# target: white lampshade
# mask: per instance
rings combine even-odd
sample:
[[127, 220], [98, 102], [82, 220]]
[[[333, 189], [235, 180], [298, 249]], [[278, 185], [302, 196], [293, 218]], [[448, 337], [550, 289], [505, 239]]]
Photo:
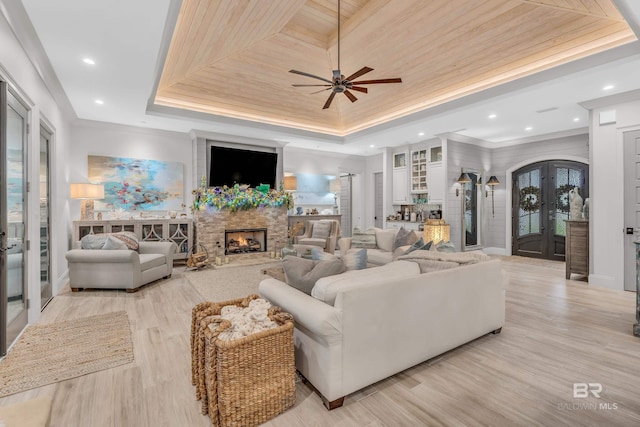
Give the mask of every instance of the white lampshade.
[[284, 181], [283, 185], [285, 191], [296, 191], [297, 189], [297, 177], [293, 175], [289, 175], [291, 176], [284, 176]]
[[339, 178], [337, 178], [330, 181], [330, 192], [333, 193], [337, 193], [341, 191], [341, 182]]
[[70, 186], [70, 197], [73, 199], [82, 199], [89, 200], [100, 199], [104, 199], [104, 184], [75, 183], [71, 183]]

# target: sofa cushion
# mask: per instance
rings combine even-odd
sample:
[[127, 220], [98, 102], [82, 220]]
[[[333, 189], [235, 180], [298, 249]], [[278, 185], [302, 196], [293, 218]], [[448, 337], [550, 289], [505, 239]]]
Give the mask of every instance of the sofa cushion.
[[408, 245], [412, 245], [414, 243], [418, 240], [418, 236], [416, 234], [414, 230], [408, 230], [403, 227], [401, 227], [395, 235], [395, 239], [393, 245], [394, 252], [397, 248]]
[[107, 234], [90, 234], [85, 236], [81, 240], [81, 249], [85, 249], [92, 250], [102, 249], [107, 239]]
[[154, 267], [162, 266], [166, 264], [165, 256], [162, 254], [139, 254], [140, 261], [141, 271], [145, 271]]
[[102, 248], [102, 250], [128, 250], [128, 248], [124, 242], [119, 239], [116, 238], [111, 235], [108, 235]]
[[393, 261], [393, 253], [379, 249], [367, 249], [367, 257], [368, 263], [378, 265], [384, 265], [389, 263]]
[[317, 246], [323, 248], [325, 248], [327, 241], [326, 239], [318, 238], [300, 238], [302, 239], [298, 239], [298, 243], [304, 245]]
[[375, 228], [376, 244], [378, 248], [389, 252], [393, 252], [394, 248], [394, 243], [396, 235], [399, 229], [383, 229]]
[[388, 282], [392, 283], [395, 280], [416, 276], [420, 274], [419, 266], [415, 263], [406, 261], [396, 261], [379, 267], [361, 270], [356, 270], [348, 271], [342, 274], [322, 278], [317, 281], [311, 292], [311, 296], [333, 306], [337, 295], [341, 291], [365, 287], [370, 285]]
[[311, 291], [317, 281], [324, 277], [339, 274], [345, 271], [344, 263], [339, 259], [319, 261], [315, 261], [291, 256], [286, 256], [283, 261], [282, 264], [285, 275], [286, 283], [295, 288], [307, 294], [311, 294]]
[[319, 221], [314, 224], [312, 229], [312, 233], [311, 237], [321, 239], [327, 239], [330, 235], [332, 223], [324, 221]]
[[376, 233], [375, 229], [369, 229], [365, 231], [361, 231], [357, 226], [353, 231], [351, 239], [351, 247], [356, 248], [376, 249]]

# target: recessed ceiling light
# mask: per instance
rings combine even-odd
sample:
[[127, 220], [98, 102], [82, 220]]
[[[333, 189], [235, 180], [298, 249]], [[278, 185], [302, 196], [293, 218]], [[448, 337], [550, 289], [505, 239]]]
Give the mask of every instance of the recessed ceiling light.
[[497, 115], [495, 114], [491, 114], [487, 117], [490, 119], [493, 119], [497, 117]]
[[420, 136], [424, 136], [424, 132], [419, 132], [418, 135]]
[[530, 126], [529, 126], [525, 128], [525, 131], [531, 131], [533, 128]]
[[369, 146], [370, 148], [374, 148], [376, 146], [374, 144], [370, 144]]
[[96, 99], [95, 102], [95, 103], [99, 105], [103, 105], [104, 103], [104, 101], [100, 99]]
[[95, 65], [95, 61], [93, 59], [89, 58], [84, 58], [83, 61], [86, 64], [91, 65]]
[[573, 119], [574, 122], [578, 122], [581, 120], [579, 119], [581, 118], [577, 117]]
[[610, 90], [614, 88], [616, 86], [612, 85], [607, 85], [602, 88], [604, 90]]

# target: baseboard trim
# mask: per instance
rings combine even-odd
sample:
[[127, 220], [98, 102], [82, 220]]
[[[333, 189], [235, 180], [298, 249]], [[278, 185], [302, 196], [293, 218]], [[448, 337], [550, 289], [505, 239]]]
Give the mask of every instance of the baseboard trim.
[[483, 252], [489, 255], [496, 255], [509, 256], [510, 254], [508, 253], [506, 248], [488, 247], [486, 247], [482, 249]]
[[588, 277], [589, 286], [611, 289], [616, 290], [624, 290], [624, 287], [622, 283], [617, 283], [614, 277], [600, 275], [590, 274]]

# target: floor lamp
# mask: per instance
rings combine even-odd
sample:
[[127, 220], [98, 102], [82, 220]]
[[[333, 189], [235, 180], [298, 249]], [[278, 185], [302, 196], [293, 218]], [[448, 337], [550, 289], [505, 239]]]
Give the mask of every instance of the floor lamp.
[[104, 199], [104, 185], [100, 184], [78, 183], [72, 183], [70, 186], [70, 197], [73, 199], [77, 199], [82, 200], [81, 205], [81, 220], [94, 220], [94, 200], [99, 199]]

